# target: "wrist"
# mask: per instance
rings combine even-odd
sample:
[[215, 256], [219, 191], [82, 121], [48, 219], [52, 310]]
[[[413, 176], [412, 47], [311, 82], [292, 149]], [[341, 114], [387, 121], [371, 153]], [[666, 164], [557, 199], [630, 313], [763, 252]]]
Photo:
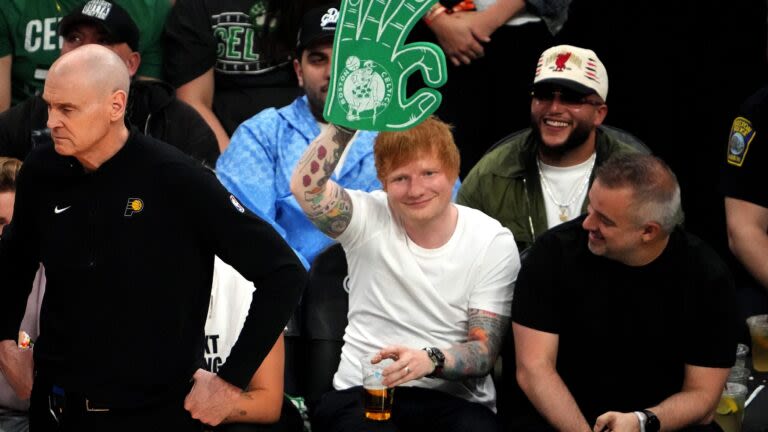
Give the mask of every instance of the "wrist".
[[656, 415], [651, 410], [645, 409], [640, 411], [645, 415], [646, 418], [642, 432], [660, 432], [660, 421]]
[[423, 20], [426, 25], [429, 26], [440, 16], [446, 13], [449, 10], [443, 6], [439, 3], [434, 4], [428, 12], [424, 15]]
[[440, 376], [444, 367], [445, 361], [445, 357], [442, 351], [435, 347], [426, 347], [421, 350], [426, 352], [433, 365], [433, 369], [431, 373], [427, 374], [426, 377], [430, 378], [434, 378]]
[[354, 135], [356, 132], [356, 130], [351, 128], [345, 127], [337, 124], [333, 124], [333, 125], [337, 130], [350, 136]]
[[641, 411], [636, 411], [633, 413], [637, 416], [639, 424], [639, 428], [640, 432], [645, 432], [645, 425], [647, 418], [646, 414]]

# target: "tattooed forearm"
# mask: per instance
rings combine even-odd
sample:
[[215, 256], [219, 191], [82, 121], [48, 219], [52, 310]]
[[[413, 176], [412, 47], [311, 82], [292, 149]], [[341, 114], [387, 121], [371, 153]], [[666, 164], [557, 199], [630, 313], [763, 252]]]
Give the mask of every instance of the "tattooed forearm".
[[312, 211], [306, 213], [310, 220], [323, 232], [333, 237], [340, 235], [347, 227], [351, 219], [352, 211], [352, 203], [350, 198], [346, 191], [338, 185], [334, 185], [334, 197], [330, 199], [312, 206]]
[[299, 204], [314, 224], [325, 233], [333, 237], [337, 236], [345, 230], [351, 218], [352, 210], [351, 199], [343, 188], [329, 180], [333, 173], [346, 147], [352, 139], [354, 131], [343, 130], [333, 125], [318, 136], [310, 145], [298, 163], [293, 175], [291, 189]]
[[458, 380], [468, 377], [476, 377], [483, 376], [490, 372], [495, 362], [501, 347], [505, 330], [509, 325], [510, 317], [505, 316], [478, 309], [470, 309], [468, 321], [468, 341], [445, 350], [446, 358], [445, 366], [440, 375], [445, 379]]

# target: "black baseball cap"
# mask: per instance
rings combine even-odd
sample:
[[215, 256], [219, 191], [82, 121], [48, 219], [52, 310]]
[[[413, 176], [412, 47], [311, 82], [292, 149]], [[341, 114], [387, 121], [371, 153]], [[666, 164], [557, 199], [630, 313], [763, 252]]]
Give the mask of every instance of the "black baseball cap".
[[302, 20], [297, 39], [297, 52], [301, 53], [305, 48], [314, 43], [324, 39], [332, 39], [335, 33], [337, 21], [339, 17], [340, 11], [339, 2], [334, 2], [312, 9], [305, 14]]
[[59, 35], [65, 36], [77, 26], [84, 23], [100, 25], [107, 33], [110, 38], [109, 44], [126, 43], [134, 51], [138, 51], [139, 43], [139, 31], [134, 21], [126, 11], [116, 3], [104, 0], [91, 0], [76, 8], [61, 20], [59, 26]]

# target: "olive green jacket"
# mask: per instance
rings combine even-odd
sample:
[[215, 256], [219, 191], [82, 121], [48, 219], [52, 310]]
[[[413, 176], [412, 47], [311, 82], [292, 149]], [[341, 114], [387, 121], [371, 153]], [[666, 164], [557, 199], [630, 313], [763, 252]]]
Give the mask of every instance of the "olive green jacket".
[[[496, 219], [513, 233], [520, 252], [532, 245], [536, 238], [548, 229], [545, 205], [536, 162], [537, 152], [537, 144], [530, 128], [511, 134], [490, 150], [473, 168], [463, 182], [457, 196], [457, 203], [477, 209]], [[643, 152], [648, 150], [621, 140], [620, 135], [607, 130], [596, 129], [596, 166], [600, 164], [613, 154]], [[581, 213], [586, 212], [587, 200], [585, 200]], [[590, 178], [590, 185], [594, 178], [594, 169]]]

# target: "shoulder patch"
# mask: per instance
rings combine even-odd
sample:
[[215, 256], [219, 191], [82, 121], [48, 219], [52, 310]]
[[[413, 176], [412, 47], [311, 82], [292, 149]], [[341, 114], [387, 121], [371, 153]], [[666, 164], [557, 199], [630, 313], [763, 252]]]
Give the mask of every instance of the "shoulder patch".
[[245, 213], [245, 209], [244, 208], [234, 196], [230, 194], [230, 197], [229, 197], [232, 204], [240, 213]]
[[753, 128], [750, 120], [743, 117], [737, 117], [733, 123], [729, 138], [727, 157], [727, 163], [741, 168], [746, 158], [749, 147], [757, 132]]

